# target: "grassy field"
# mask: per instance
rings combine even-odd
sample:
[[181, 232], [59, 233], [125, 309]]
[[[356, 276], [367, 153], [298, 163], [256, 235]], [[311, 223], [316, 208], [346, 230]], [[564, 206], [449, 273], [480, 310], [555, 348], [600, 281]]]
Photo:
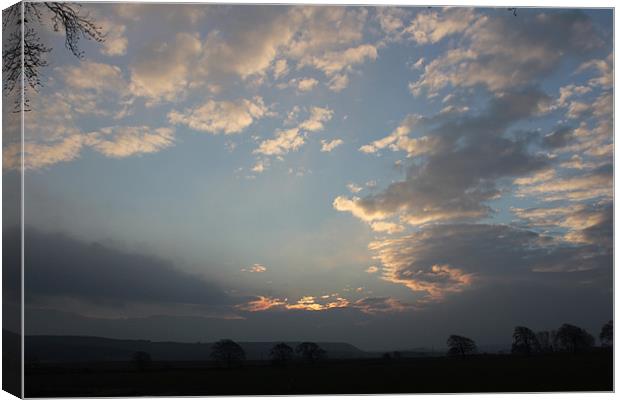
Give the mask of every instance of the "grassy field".
[[138, 371], [124, 363], [71, 364], [48, 366], [42, 365], [26, 371], [25, 388], [27, 397], [98, 396], [163, 395], [225, 395], [316, 394], [410, 393], [523, 392], [568, 391], [613, 391], [613, 360], [611, 351], [585, 354], [555, 354], [527, 357], [500, 355], [482, 355], [465, 358], [417, 358], [393, 360], [368, 359], [358, 360], [327, 360], [314, 365], [295, 363], [282, 368], [258, 363], [230, 369], [212, 367], [199, 363], [154, 363], [148, 370]]

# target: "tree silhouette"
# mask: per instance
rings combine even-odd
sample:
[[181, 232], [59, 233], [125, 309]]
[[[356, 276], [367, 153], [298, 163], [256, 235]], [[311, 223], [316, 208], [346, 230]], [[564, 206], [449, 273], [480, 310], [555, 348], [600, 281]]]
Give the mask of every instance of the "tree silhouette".
[[540, 352], [540, 344], [536, 335], [532, 330], [526, 327], [522, 326], [516, 326], [513, 333], [512, 353], [517, 354], [523, 354], [528, 355], [535, 352]]
[[611, 320], [604, 325], [603, 326], [599, 335], [600, 342], [603, 347], [609, 347], [613, 346], [613, 321]]
[[315, 343], [311, 342], [303, 342], [296, 347], [296, 353], [300, 355], [304, 359], [309, 362], [313, 363], [325, 357], [326, 353], [322, 348]]
[[558, 330], [554, 338], [554, 347], [561, 351], [576, 353], [582, 351], [587, 350], [593, 346], [595, 338], [582, 328], [568, 324], [563, 324]]
[[[49, 22], [56, 32], [63, 32], [65, 37], [65, 47], [80, 60], [84, 54], [78, 45], [81, 39], [93, 40], [97, 42], [104, 42], [105, 35], [88, 13], [81, 13], [81, 5], [69, 3], [49, 2], [28, 2], [24, 1], [15, 4], [3, 11], [3, 34], [5, 38], [3, 45], [3, 90], [8, 94], [16, 88], [21, 89], [22, 73], [26, 84], [24, 91], [29, 87], [33, 90], [38, 90], [41, 85], [40, 70], [47, 65], [46, 56], [52, 49], [44, 45], [38, 32], [43, 28], [43, 24]], [[24, 57], [22, 66], [22, 43]], [[23, 101], [28, 105], [28, 97]]]
[[450, 335], [447, 341], [448, 349], [448, 355], [453, 356], [459, 355], [463, 357], [468, 354], [476, 353], [477, 349], [475, 342], [471, 339], [462, 336], [456, 335]]
[[139, 370], [144, 370], [151, 364], [152, 360], [150, 354], [146, 352], [142, 351], [138, 351], [132, 354], [132, 362], [136, 367]]
[[548, 353], [553, 351], [552, 338], [552, 334], [548, 331], [541, 331], [536, 334], [536, 337], [538, 341], [540, 352], [544, 353]]
[[215, 360], [219, 363], [225, 364], [227, 368], [231, 367], [242, 362], [245, 358], [245, 353], [243, 349], [240, 345], [233, 341], [229, 339], [222, 339], [212, 345], [210, 357]]
[[278, 343], [272, 347], [270, 353], [270, 357], [274, 365], [286, 365], [293, 357], [293, 348], [284, 343]]

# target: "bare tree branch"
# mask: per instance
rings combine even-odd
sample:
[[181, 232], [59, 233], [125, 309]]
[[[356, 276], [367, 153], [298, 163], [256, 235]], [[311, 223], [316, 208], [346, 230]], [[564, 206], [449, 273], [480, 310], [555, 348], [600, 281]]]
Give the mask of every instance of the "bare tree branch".
[[[82, 13], [80, 5], [69, 3], [45, 2], [24, 2], [23, 7], [23, 17], [21, 12], [22, 3], [18, 3], [3, 11], [3, 33], [8, 37], [3, 45], [3, 90], [7, 93], [13, 92], [16, 87], [21, 87], [22, 73], [26, 84], [25, 91], [29, 88], [35, 92], [42, 86], [41, 75], [41, 69], [49, 64], [46, 60], [47, 54], [53, 50], [44, 45], [38, 32], [46, 21], [50, 21], [55, 31], [65, 33], [65, 47], [78, 58], [82, 59], [85, 53], [78, 47], [81, 39], [93, 40], [97, 42], [102, 42], [106, 39], [101, 27], [97, 26], [93, 18], [87, 13]], [[22, 44], [24, 56], [23, 67], [21, 58]], [[22, 24], [24, 25], [22, 42]], [[24, 102], [28, 103], [27, 95]]]

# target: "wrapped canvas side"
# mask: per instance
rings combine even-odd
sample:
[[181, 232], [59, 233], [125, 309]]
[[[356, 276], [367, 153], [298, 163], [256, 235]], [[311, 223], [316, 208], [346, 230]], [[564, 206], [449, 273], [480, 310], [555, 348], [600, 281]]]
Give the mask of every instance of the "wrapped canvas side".
[[22, 383], [23, 371], [23, 354], [22, 350], [23, 338], [22, 266], [23, 244], [22, 204], [23, 172], [22, 164], [23, 152], [22, 129], [24, 113], [22, 84], [23, 50], [22, 29], [23, 11], [22, 2], [3, 10], [3, 66], [2, 127], [3, 165], [2, 204], [3, 221], [2, 243], [3, 247], [2, 258], [2, 389], [18, 397], [23, 397]]

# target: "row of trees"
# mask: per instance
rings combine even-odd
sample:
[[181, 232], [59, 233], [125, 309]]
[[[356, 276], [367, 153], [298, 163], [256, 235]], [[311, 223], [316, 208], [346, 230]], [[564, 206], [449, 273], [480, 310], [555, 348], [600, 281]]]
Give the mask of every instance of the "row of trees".
[[[586, 351], [593, 347], [595, 342], [594, 337], [585, 330], [579, 327], [569, 324], [563, 324], [558, 330], [535, 332], [529, 328], [522, 326], [515, 327], [513, 334], [513, 341], [511, 351], [514, 354], [521, 354], [528, 355], [538, 353], [561, 352], [567, 352], [574, 353]], [[453, 356], [465, 356], [477, 352], [477, 347], [474, 340], [463, 336], [456, 335], [452, 335], [447, 339], [448, 351], [448, 355]], [[609, 321], [603, 326], [599, 335], [599, 339], [602, 347], [611, 347], [613, 344], [613, 322]]]
[[[283, 342], [273, 346], [269, 355], [273, 364], [281, 366], [285, 365], [293, 359], [295, 353], [301, 358], [307, 362], [314, 363], [319, 360], [325, 358], [327, 353], [318, 344], [311, 342], [304, 342], [297, 345], [295, 349]], [[210, 358], [214, 360], [219, 364], [229, 368], [240, 365], [246, 358], [245, 352], [239, 344], [229, 339], [222, 339], [212, 345]], [[138, 370], [145, 370], [151, 363], [151, 357], [147, 352], [140, 351], [133, 354], [132, 361]]]

